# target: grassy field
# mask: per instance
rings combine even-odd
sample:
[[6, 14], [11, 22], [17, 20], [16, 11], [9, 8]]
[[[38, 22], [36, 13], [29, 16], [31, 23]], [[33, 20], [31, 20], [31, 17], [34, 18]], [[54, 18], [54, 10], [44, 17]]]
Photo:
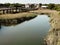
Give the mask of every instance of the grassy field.
[[11, 19], [24, 17], [36, 16], [36, 14], [27, 12], [22, 12], [24, 13], [20, 13], [12, 14], [6, 14], [0, 15], [0, 19]]

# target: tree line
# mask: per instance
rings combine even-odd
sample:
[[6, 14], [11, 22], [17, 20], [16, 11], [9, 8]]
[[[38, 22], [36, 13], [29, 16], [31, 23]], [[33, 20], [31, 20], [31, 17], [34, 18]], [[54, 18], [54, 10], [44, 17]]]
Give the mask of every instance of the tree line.
[[24, 4], [14, 3], [15, 4], [6, 3], [4, 4], [0, 3], [0, 8], [3, 7], [13, 7], [24, 6]]
[[48, 7], [48, 9], [60, 11], [60, 4], [56, 4], [50, 3], [51, 4], [46, 4]]
[[[3, 3], [5, 4], [0, 3], [0, 8], [3, 7], [20, 7], [25, 6], [25, 4], [13, 3], [14, 4], [8, 3]], [[36, 6], [33, 4], [30, 5], [31, 9], [32, 8]], [[39, 7], [43, 6], [41, 5], [43, 4], [39, 3]]]
[[[54, 10], [58, 10], [59, 12], [60, 8], [60, 4], [55, 4], [51, 3], [49, 4], [45, 4], [39, 3], [39, 7], [44, 6], [42, 5], [47, 6], [48, 6], [48, 9]], [[14, 4], [9, 3], [5, 3], [5, 4], [0, 3], [0, 8], [5, 7], [21, 7], [25, 6], [25, 4], [13, 3]], [[34, 4], [31, 4], [30, 7], [33, 8], [35, 7]]]

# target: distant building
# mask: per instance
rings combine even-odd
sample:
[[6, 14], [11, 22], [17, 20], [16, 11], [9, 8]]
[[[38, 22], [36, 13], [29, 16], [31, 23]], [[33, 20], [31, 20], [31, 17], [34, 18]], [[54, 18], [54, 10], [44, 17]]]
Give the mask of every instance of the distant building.
[[39, 4], [36, 4], [36, 8], [39, 8]]
[[42, 9], [47, 9], [49, 7], [47, 6], [41, 6]]
[[39, 8], [39, 4], [25, 4], [25, 8], [27, 8], [33, 10], [38, 9]]
[[25, 8], [29, 8], [30, 6], [30, 4], [25, 4]]

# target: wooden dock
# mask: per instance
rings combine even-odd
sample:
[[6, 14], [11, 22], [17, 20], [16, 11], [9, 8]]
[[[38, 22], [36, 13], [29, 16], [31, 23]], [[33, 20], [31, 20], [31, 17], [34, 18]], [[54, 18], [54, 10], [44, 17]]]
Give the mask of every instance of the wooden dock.
[[26, 8], [16, 7], [12, 7], [10, 8], [0, 8], [0, 14], [4, 14], [13, 13], [25, 12], [30, 10]]

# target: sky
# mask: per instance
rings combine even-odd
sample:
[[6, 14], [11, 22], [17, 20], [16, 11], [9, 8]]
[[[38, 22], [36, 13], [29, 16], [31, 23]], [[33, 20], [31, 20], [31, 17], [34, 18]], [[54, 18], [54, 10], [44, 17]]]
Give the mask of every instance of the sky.
[[0, 0], [0, 3], [21, 3], [25, 4], [30, 3], [38, 3], [36, 4], [40, 3], [44, 4], [49, 3], [53, 3], [60, 4], [60, 0]]

